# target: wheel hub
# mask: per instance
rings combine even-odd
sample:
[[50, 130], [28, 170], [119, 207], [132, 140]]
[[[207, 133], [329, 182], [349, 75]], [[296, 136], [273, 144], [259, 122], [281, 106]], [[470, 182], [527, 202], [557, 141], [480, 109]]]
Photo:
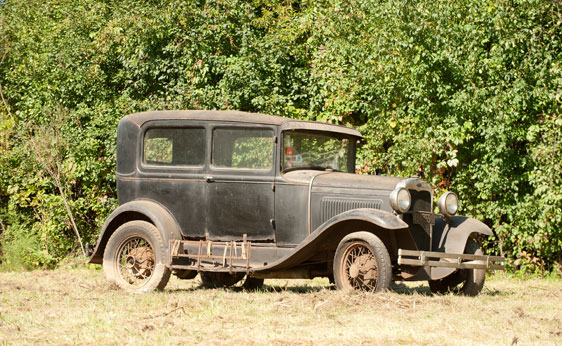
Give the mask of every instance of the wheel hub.
[[358, 262], [355, 262], [350, 266], [349, 271], [349, 276], [354, 279], [355, 279], [359, 276], [360, 270], [360, 266], [356, 263]]
[[376, 259], [370, 250], [365, 246], [361, 244], [353, 244], [348, 250], [345, 257], [346, 257], [347, 267], [346, 272], [350, 285], [355, 288], [359, 289], [375, 290], [377, 283], [377, 278], [378, 272]]
[[364, 254], [355, 259], [355, 260], [351, 265], [349, 269], [349, 276], [354, 279], [355, 279], [361, 275], [365, 280], [371, 280], [376, 278], [376, 262], [373, 257], [369, 254]]
[[146, 246], [143, 246], [132, 249], [128, 255], [125, 261], [125, 266], [130, 273], [137, 278], [144, 278], [151, 275], [151, 272], [154, 265], [154, 253], [150, 247]]

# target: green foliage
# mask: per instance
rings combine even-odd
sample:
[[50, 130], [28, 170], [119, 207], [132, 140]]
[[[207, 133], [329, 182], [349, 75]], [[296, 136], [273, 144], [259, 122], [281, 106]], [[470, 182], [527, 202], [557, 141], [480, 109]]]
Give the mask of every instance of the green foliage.
[[30, 270], [37, 267], [49, 267], [55, 264], [54, 258], [48, 254], [48, 250], [42, 247], [36, 235], [26, 235], [16, 232], [18, 236], [11, 240], [3, 239], [0, 243], [2, 251], [2, 259], [0, 263], [0, 271], [11, 271]]
[[274, 146], [272, 132], [268, 131], [260, 131], [262, 132], [253, 133], [249, 132], [249, 136], [236, 138], [234, 141], [232, 151], [232, 163], [230, 167], [248, 169], [269, 169], [273, 167], [273, 156]]
[[172, 152], [173, 146], [173, 142], [168, 138], [159, 137], [153, 138], [149, 138], [147, 135], [144, 149], [145, 151], [144, 153], [146, 162], [168, 163], [168, 164], [172, 163], [173, 157]]
[[358, 172], [424, 176], [440, 192], [448, 188], [459, 194], [462, 212], [488, 223], [499, 237], [488, 244], [488, 252], [508, 254], [512, 268], [549, 269], [562, 261], [562, 154], [560, 141], [562, 84], [562, 12], [558, 2], [541, 0], [412, 2], [392, 0], [377, 2], [357, 0], [325, 2], [259, 0], [171, 1], [93, 1], [59, 0], [44, 2], [8, 0], [0, 4], [0, 87], [7, 104], [0, 103], [0, 217], [6, 229], [3, 233], [3, 247], [31, 233], [36, 249], [49, 249], [37, 266], [60, 260], [77, 246], [56, 187], [26, 149], [29, 129], [52, 122], [52, 113], [61, 110], [68, 113], [62, 162], [64, 182], [69, 188], [69, 202], [85, 241], [94, 241], [101, 225], [116, 202], [114, 176], [116, 123], [124, 114], [151, 109], [237, 109], [350, 125], [359, 128], [366, 138], [359, 152]]

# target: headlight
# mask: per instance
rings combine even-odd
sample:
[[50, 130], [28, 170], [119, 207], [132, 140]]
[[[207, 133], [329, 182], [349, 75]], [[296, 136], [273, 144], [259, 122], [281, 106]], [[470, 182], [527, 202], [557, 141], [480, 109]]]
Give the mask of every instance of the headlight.
[[404, 213], [408, 211], [410, 207], [411, 203], [411, 198], [410, 194], [408, 190], [404, 188], [399, 188], [392, 191], [390, 195], [390, 203], [392, 208], [396, 211], [400, 213]]
[[458, 198], [455, 193], [451, 192], [446, 192], [439, 198], [438, 202], [438, 206], [441, 214], [442, 214], [446, 217], [450, 217], [455, 215], [458, 210]]

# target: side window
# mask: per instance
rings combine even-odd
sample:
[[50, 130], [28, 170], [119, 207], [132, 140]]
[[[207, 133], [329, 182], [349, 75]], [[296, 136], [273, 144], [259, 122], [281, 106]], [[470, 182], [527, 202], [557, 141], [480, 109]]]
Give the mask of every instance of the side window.
[[274, 140], [274, 135], [272, 130], [235, 128], [221, 128], [213, 130], [213, 147], [212, 162], [213, 166], [223, 168], [252, 169], [269, 169], [273, 167]]
[[144, 141], [143, 151], [144, 163], [151, 165], [195, 166], [199, 166], [204, 165], [205, 159], [205, 129], [201, 128], [154, 128], [146, 131]]

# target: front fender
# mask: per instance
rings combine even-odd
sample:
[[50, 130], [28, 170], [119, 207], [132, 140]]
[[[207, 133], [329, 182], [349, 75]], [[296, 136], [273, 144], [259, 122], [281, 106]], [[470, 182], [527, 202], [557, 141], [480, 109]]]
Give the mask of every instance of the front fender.
[[110, 237], [116, 229], [126, 222], [137, 220], [144, 220], [151, 223], [160, 231], [166, 249], [165, 253], [166, 255], [165, 262], [169, 262], [169, 253], [168, 249], [170, 240], [181, 240], [181, 230], [176, 220], [166, 208], [156, 202], [149, 200], [136, 200], [124, 204], [120, 206], [114, 211], [110, 215], [103, 226], [94, 251], [88, 263], [102, 264], [105, 247]]
[[433, 251], [459, 254], [463, 253], [468, 238], [473, 234], [482, 234], [491, 236], [493, 234], [489, 227], [483, 223], [475, 219], [463, 216], [454, 216], [447, 221], [442, 218], [437, 218], [433, 230]]
[[323, 223], [306, 238], [288, 255], [264, 267], [253, 270], [256, 272], [264, 272], [273, 271], [290, 268], [300, 264], [315, 254], [324, 251], [334, 251], [343, 237], [350, 233], [364, 230], [371, 231], [380, 237], [384, 232], [401, 230], [408, 228], [408, 224], [396, 216], [391, 213], [376, 209], [362, 208], [345, 212], [337, 215]]
[[[455, 216], [446, 221], [442, 218], [438, 218], [433, 228], [433, 246], [432, 251], [456, 254], [463, 254], [468, 239], [474, 234], [481, 234], [491, 236], [493, 234], [489, 227], [483, 223], [475, 219], [463, 216]], [[444, 277], [455, 271], [455, 268], [435, 267], [431, 267], [431, 279], [439, 279]]]

